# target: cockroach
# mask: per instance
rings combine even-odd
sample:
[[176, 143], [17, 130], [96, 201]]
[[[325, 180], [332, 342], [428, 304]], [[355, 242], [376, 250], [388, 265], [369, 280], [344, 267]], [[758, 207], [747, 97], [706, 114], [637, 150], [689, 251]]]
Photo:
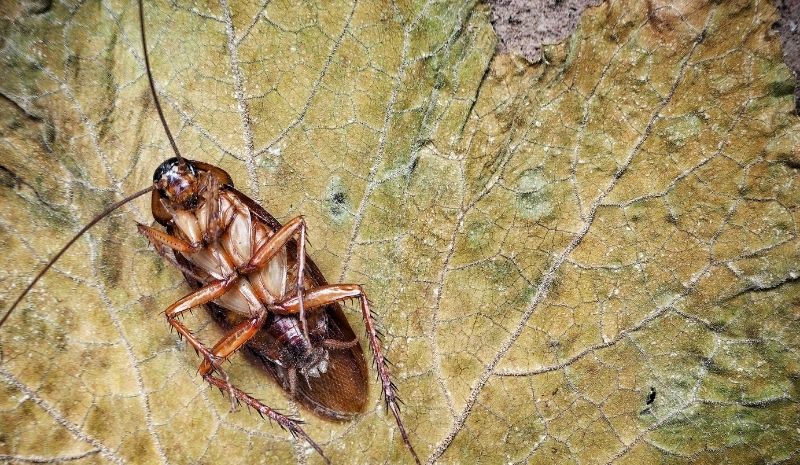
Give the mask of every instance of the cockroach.
[[[154, 172], [153, 184], [111, 205], [91, 220], [53, 256], [12, 304], [0, 321], [0, 327], [38, 281], [79, 237], [116, 209], [141, 196], [150, 194], [153, 218], [165, 229], [139, 224], [138, 231], [147, 238], [158, 254], [182, 272], [192, 291], [168, 307], [165, 312], [168, 323], [203, 357], [198, 373], [205, 381], [228, 395], [233, 410], [243, 403], [305, 441], [329, 463], [322, 450], [302, 429], [300, 419], [281, 414], [236, 387], [221, 364], [240, 348], [246, 347], [290, 396], [323, 418], [334, 420], [346, 420], [360, 413], [366, 405], [368, 380], [364, 353], [339, 303], [354, 298], [359, 304], [386, 406], [393, 414], [404, 443], [416, 462], [420, 462], [401, 420], [397, 388], [392, 381], [369, 300], [361, 286], [354, 284], [328, 284], [320, 270], [306, 253], [306, 223], [301, 215], [282, 225], [260, 205], [235, 188], [229, 174], [216, 166], [182, 156], [167, 123], [156, 91], [148, 54], [144, 21], [143, 0], [138, 0], [140, 31], [148, 83], [159, 118], [175, 156], [164, 161]], [[204, 305], [228, 333], [211, 348], [196, 337], [180, 318], [185, 312]]]

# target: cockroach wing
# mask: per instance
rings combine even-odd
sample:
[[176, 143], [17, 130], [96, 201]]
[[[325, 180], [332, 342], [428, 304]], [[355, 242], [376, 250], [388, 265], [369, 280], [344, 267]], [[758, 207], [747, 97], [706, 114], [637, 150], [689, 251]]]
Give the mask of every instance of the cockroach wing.
[[[366, 363], [362, 347], [358, 344], [348, 349], [329, 350], [328, 369], [318, 377], [312, 376], [299, 380], [297, 398], [303, 405], [322, 416], [339, 420], [345, 420], [363, 411], [367, 400], [368, 379]], [[353, 341], [356, 337], [341, 307], [337, 302], [315, 312], [326, 315], [328, 332], [326, 338], [344, 342]], [[267, 336], [262, 330], [248, 347], [281, 384], [285, 390], [289, 390], [288, 371], [275, 363], [262, 352], [257, 350]], [[273, 216], [257, 203], [237, 190], [230, 188], [233, 193], [250, 209], [253, 216], [264, 223], [274, 231], [282, 226]], [[305, 270], [306, 288], [309, 289], [328, 284], [322, 273], [311, 258], [307, 258]], [[296, 255], [296, 242], [292, 241], [287, 246], [288, 255], [292, 260]]]
[[[350, 348], [330, 349], [328, 353], [327, 369], [318, 376], [298, 376], [295, 396], [295, 400], [322, 417], [334, 420], [348, 420], [364, 410], [368, 395], [368, 379], [366, 362], [360, 343]], [[286, 392], [290, 394], [289, 370], [276, 362], [275, 351], [282, 344], [266, 330], [277, 316], [271, 315], [263, 327], [245, 346], [251, 357], [269, 373]], [[340, 305], [336, 302], [319, 309], [307, 310], [309, 326], [313, 328], [320, 319], [327, 331], [323, 338], [344, 342], [353, 341], [356, 337]], [[226, 186], [251, 212], [254, 221], [260, 221], [270, 230], [277, 231], [282, 225], [261, 206], [245, 195], [230, 186]], [[241, 317], [215, 303], [210, 303], [206, 305], [215, 320], [227, 330], [241, 321]], [[305, 288], [309, 289], [328, 284], [315, 262], [307, 257], [305, 264]], [[297, 247], [296, 240], [291, 240], [287, 246], [287, 256], [290, 268], [294, 265]], [[176, 252], [177, 261], [188, 268], [193, 268], [186, 258]], [[194, 290], [202, 284], [185, 274], [187, 281]], [[279, 318], [299, 318], [296, 316], [285, 316]]]
[[[298, 375], [297, 390], [295, 399], [320, 416], [335, 420], [346, 420], [360, 413], [364, 408], [367, 398], [367, 376], [363, 353], [358, 345], [352, 348], [328, 351], [327, 370], [317, 376], [306, 376]], [[290, 382], [287, 368], [278, 364], [270, 354], [270, 349], [274, 339], [268, 332], [262, 330], [248, 343], [247, 348], [263, 365], [266, 370], [278, 381], [285, 391], [290, 392]], [[343, 327], [332, 312], [327, 312], [328, 338], [351, 342], [355, 337], [345, 319]], [[339, 316], [344, 316], [339, 309]]]

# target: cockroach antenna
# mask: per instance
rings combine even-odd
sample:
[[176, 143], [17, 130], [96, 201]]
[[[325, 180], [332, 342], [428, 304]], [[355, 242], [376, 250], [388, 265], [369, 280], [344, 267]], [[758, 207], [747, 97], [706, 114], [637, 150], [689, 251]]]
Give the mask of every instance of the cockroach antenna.
[[[136, 198], [154, 190], [157, 186], [153, 185], [129, 196], [122, 200], [111, 205], [95, 217], [86, 225], [63, 247], [54, 255], [18, 297], [0, 320], [1, 328], [13, 311], [39, 280], [63, 254], [66, 250], [94, 225], [118, 208]], [[161, 123], [178, 161], [179, 165], [184, 166], [185, 161], [180, 152], [165, 119], [155, 87], [150, 65], [146, 40], [143, 5], [143, 0], [138, 1], [141, 37], [143, 48], [145, 67], [149, 85]]]
[[113, 204], [108, 207], [102, 212], [96, 216], [87, 224], [49, 260], [45, 266], [35, 277], [14, 302], [4, 315], [0, 321], [1, 328], [13, 311], [38, 281], [52, 266], [63, 254], [66, 250], [94, 225], [118, 208], [131, 201], [141, 196], [154, 190], [157, 185], [153, 185], [129, 196], [124, 199]]
[[166, 121], [155, 87], [154, 81], [151, 70], [147, 45], [146, 40], [144, 15], [143, 4], [143, 0], [138, 0], [140, 30], [146, 71], [150, 88], [160, 120], [180, 166], [184, 166], [185, 162], [179, 150]]

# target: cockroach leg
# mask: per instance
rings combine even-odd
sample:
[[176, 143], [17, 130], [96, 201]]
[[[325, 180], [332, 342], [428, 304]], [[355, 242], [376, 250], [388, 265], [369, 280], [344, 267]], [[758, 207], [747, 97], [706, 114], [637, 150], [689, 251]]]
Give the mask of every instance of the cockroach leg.
[[156, 251], [160, 256], [185, 274], [200, 282], [207, 281], [209, 277], [201, 277], [192, 269], [179, 263], [174, 257], [168, 253], [168, 248], [159, 242], [150, 240], [151, 243]]
[[[219, 372], [224, 377], [224, 381], [232, 388], [226, 374], [220, 370], [220, 365], [234, 352], [254, 336], [260, 329], [266, 320], [268, 314], [264, 307], [256, 316], [241, 323], [214, 345], [211, 351], [215, 359], [205, 358], [201, 364], [199, 371], [203, 377], [215, 370]], [[231, 404], [231, 411], [236, 411], [237, 399], [232, 389], [229, 389], [229, 396]]]
[[158, 244], [185, 254], [194, 253], [198, 251], [202, 248], [202, 244], [192, 244], [189, 242], [154, 228], [138, 223], [137, 224], [138, 231], [146, 237], [149, 241], [155, 245]]
[[[177, 318], [183, 312], [221, 297], [238, 281], [240, 275], [233, 275], [229, 278], [214, 281], [172, 304], [166, 311], [168, 321], [205, 358], [200, 367], [200, 374], [206, 382], [228, 392], [233, 410], [237, 401], [243, 402], [257, 411], [261, 415], [276, 421], [279, 425], [308, 442], [324, 459], [326, 463], [330, 463], [320, 447], [301, 429], [299, 420], [284, 416], [232, 385], [221, 365], [224, 360], [256, 334], [267, 320], [268, 312], [264, 307], [256, 316], [240, 324], [224, 337], [210, 350], [191, 333]], [[217, 372], [221, 377], [212, 376], [212, 372]]]
[[[400, 416], [399, 401], [396, 386], [391, 380], [387, 361], [383, 355], [376, 325], [368, 300], [361, 286], [354, 284], [339, 284], [323, 286], [309, 290], [302, 302], [309, 308], [320, 307], [347, 299], [355, 298], [359, 300], [363, 318], [370, 346], [373, 353], [387, 406], [394, 416], [404, 442], [414, 458], [417, 464], [421, 463], [411, 443]], [[297, 297], [290, 297], [268, 307], [269, 312], [286, 315], [298, 313], [301, 307], [301, 303]]]
[[213, 386], [225, 391], [231, 392], [237, 399], [256, 410], [259, 414], [277, 422], [283, 428], [289, 431], [293, 436], [300, 437], [315, 449], [327, 464], [331, 463], [322, 450], [304, 431], [300, 426], [303, 422], [299, 419], [291, 418], [277, 412], [261, 402], [222, 379], [209, 374], [203, 375], [203, 378]]
[[303, 218], [299, 217], [301, 225], [299, 229], [299, 239], [297, 242], [298, 246], [297, 259], [298, 268], [297, 272], [296, 295], [300, 303], [299, 310], [299, 316], [304, 337], [306, 341], [310, 341], [308, 332], [308, 328], [303, 301], [304, 299], [304, 282], [305, 260], [305, 247], [307, 239], [306, 232], [306, 225]]
[[[228, 386], [228, 393], [229, 401], [231, 406], [229, 411], [233, 412], [237, 411], [237, 404], [239, 400], [235, 395], [233, 390], [233, 386], [230, 382], [226, 371], [224, 371], [221, 367], [223, 360], [221, 359], [215, 359], [214, 362], [209, 362], [209, 365], [214, 368], [210, 369], [217, 373]], [[210, 360], [209, 358], [204, 359], [204, 363]], [[204, 381], [206, 379], [204, 375], [203, 377]]]
[[220, 187], [217, 177], [211, 174], [204, 176], [205, 199], [208, 209], [208, 217], [203, 239], [206, 244], [216, 244], [224, 231], [224, 227], [220, 215], [219, 192]]
[[[224, 361], [244, 344], [248, 341], [260, 330], [267, 318], [268, 313], [264, 307], [255, 317], [248, 319], [241, 323], [219, 341], [215, 345], [211, 350], [214, 356]], [[202, 363], [200, 367], [200, 374], [204, 375], [212, 371], [214, 367], [210, 361], [206, 359]]]
[[212, 301], [224, 295], [239, 279], [239, 275], [231, 275], [231, 276], [213, 281], [182, 298], [170, 306], [166, 311], [167, 317], [172, 318], [185, 311]]
[[[220, 285], [220, 281], [215, 281], [210, 284], [176, 302], [165, 311], [168, 321], [177, 331], [181, 336], [185, 337], [187, 341], [204, 359], [204, 363], [209, 363], [223, 377], [225, 382], [229, 385], [227, 375], [221, 367], [223, 360], [215, 355], [182, 323], [177, 318], [182, 312], [203, 304], [216, 298], [227, 292], [228, 287]], [[231, 396], [232, 408], [234, 408], [235, 398], [231, 392]], [[228, 282], [234, 283], [235, 279]]]
[[182, 336], [205, 358], [213, 362], [216, 358], [212, 352], [189, 331], [190, 330], [177, 319], [180, 314], [197, 306], [202, 305], [218, 298], [227, 292], [233, 285], [237, 281], [237, 277], [214, 281], [179, 300], [166, 309], [165, 313], [168, 321], [178, 332]]
[[332, 339], [324, 339], [321, 343], [324, 348], [332, 350], [345, 350], [354, 347], [358, 344], [358, 339], [354, 339], [351, 341], [343, 341]]
[[306, 224], [303, 216], [298, 216], [288, 222], [282, 227], [262, 245], [257, 249], [248, 262], [239, 268], [240, 274], [248, 274], [259, 270], [266, 266], [274, 255], [281, 251], [296, 234], [299, 236], [297, 243], [297, 261], [298, 265], [296, 289], [296, 297], [298, 302], [299, 316], [301, 322], [304, 338], [309, 342], [308, 328], [305, 311], [304, 298], [304, 280], [305, 258]]

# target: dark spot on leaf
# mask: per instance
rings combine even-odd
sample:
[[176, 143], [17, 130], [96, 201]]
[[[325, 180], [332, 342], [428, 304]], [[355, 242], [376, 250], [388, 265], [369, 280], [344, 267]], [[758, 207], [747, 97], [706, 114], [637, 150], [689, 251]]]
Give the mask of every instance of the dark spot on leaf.
[[416, 169], [419, 162], [419, 158], [417, 155], [412, 161], [409, 167], [408, 174], [409, 177], [413, 174]]
[[329, 182], [325, 199], [326, 206], [331, 216], [336, 223], [341, 223], [348, 217], [348, 202], [349, 198], [346, 187], [343, 182], [338, 176], [334, 176]]
[[656, 397], [656, 389], [653, 387], [651, 387], [647, 399], [646, 404], [649, 405], [653, 403]]
[[6, 38], [9, 34], [9, 30], [12, 23], [6, 19], [0, 19], [0, 49], [5, 48], [6, 42]]
[[52, 0], [26, 0], [25, 10], [31, 14], [38, 15], [43, 14], [49, 11], [52, 7]]
[[703, 43], [707, 36], [707, 33], [704, 29], [698, 36], [696, 40], [697, 42], [698, 43]]
[[717, 363], [711, 358], [703, 357], [701, 361], [702, 366], [710, 373], [723, 374], [727, 371], [725, 368]]
[[666, 216], [666, 218], [667, 222], [674, 225], [678, 223], [678, 220], [677, 215], [676, 215], [672, 212], [668, 212]]
[[756, 323], [758, 322], [753, 322], [753, 324], [749, 324], [745, 327], [744, 331], [748, 339], [753, 340], [755, 345], [759, 346], [763, 346], [764, 342], [762, 339], [761, 334], [762, 328]]
[[346, 202], [346, 197], [345, 193], [341, 192], [335, 192], [330, 198], [330, 212], [334, 217], [338, 217], [342, 216], [345, 211], [344, 206]]
[[778, 162], [788, 167], [793, 169], [800, 170], [800, 155], [796, 157], [791, 154], [783, 154], [778, 160]]
[[[139, 303], [141, 306], [143, 314], [153, 314], [161, 310], [157, 305], [156, 300], [153, 296], [149, 295], [144, 295], [139, 299]], [[164, 260], [159, 260], [160, 262]]]
[[709, 325], [709, 329], [714, 332], [716, 333], [720, 333], [724, 332], [725, 329], [727, 324], [725, 322], [719, 321], [714, 321], [716, 322], [711, 322]]
[[4, 166], [0, 165], [0, 185], [5, 187], [14, 189], [18, 187], [19, 183], [19, 180], [17, 175], [9, 169]]
[[782, 81], [775, 81], [767, 84], [766, 89], [769, 94], [774, 97], [783, 97], [789, 95], [793, 95], [795, 90], [796, 84], [795, 80], [786, 80]]
[[80, 74], [80, 61], [77, 55], [73, 53], [68, 55], [64, 61], [64, 66], [66, 70], [71, 70], [72, 78], [78, 78]]

